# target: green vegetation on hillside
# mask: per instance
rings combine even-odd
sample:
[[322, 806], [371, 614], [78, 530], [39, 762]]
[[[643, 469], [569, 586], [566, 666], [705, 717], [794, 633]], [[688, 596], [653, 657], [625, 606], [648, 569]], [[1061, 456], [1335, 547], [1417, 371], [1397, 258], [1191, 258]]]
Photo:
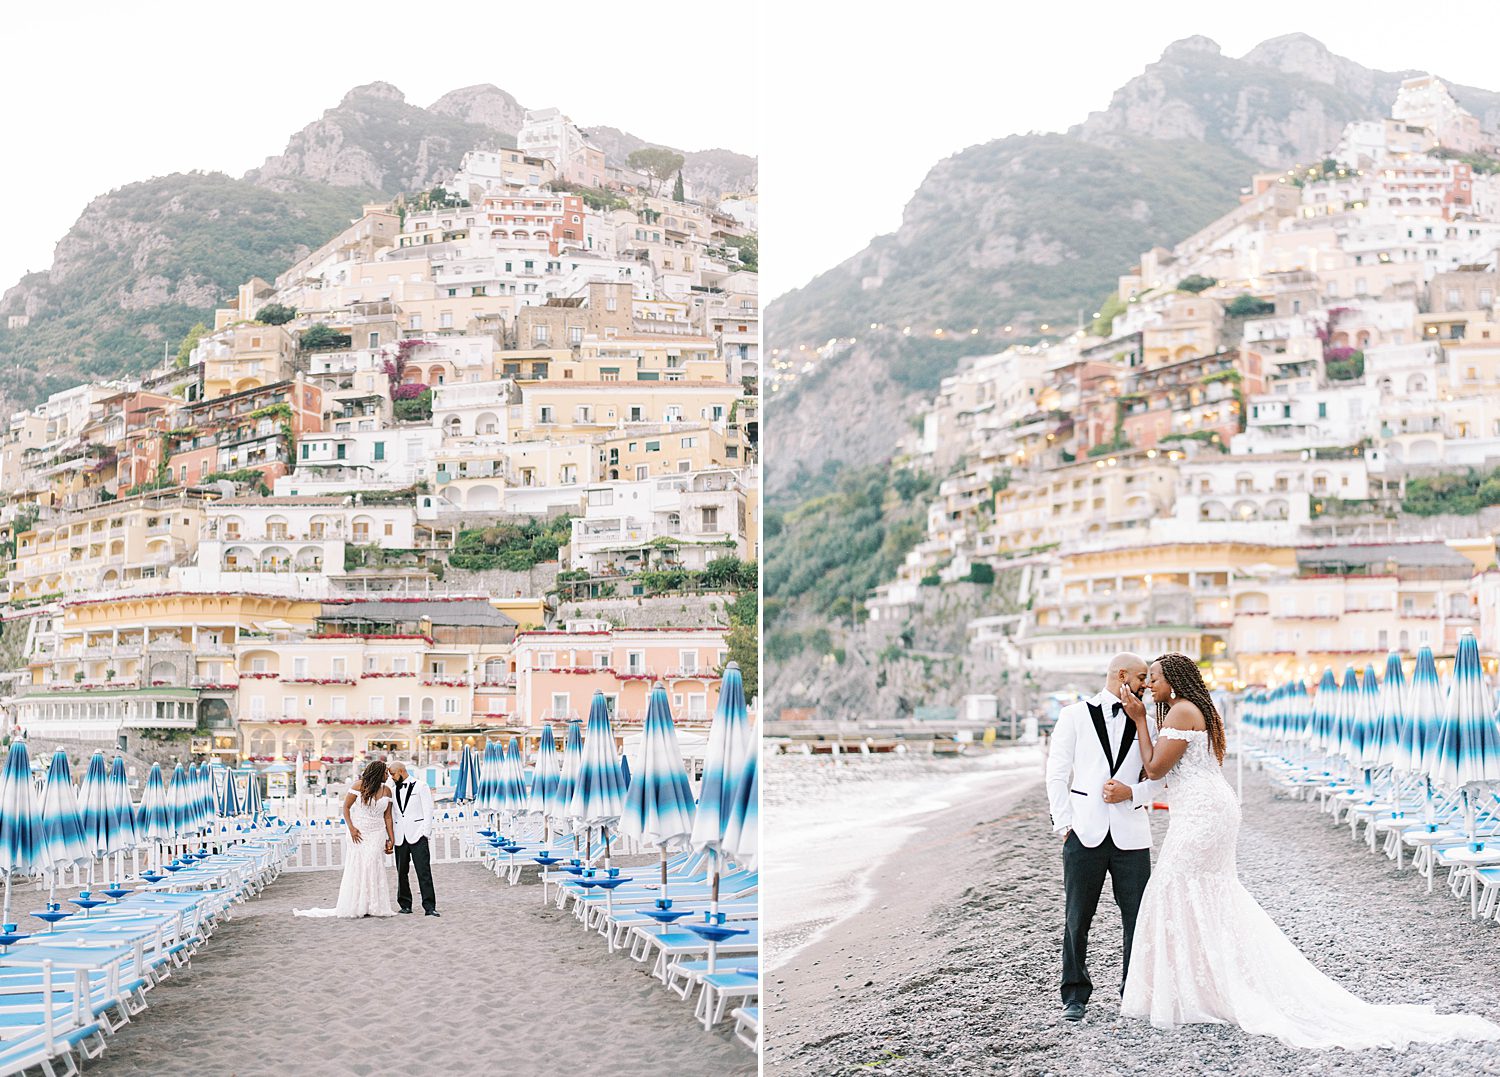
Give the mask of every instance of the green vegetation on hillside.
[[519, 524], [503, 524], [491, 527], [461, 530], [448, 560], [454, 568], [469, 570], [499, 570], [524, 571], [539, 563], [557, 560], [559, 548], [570, 539], [571, 531], [571, 517], [565, 515], [549, 519], [531, 518]]
[[[780, 621], [796, 608], [817, 612], [830, 621], [861, 616], [865, 598], [876, 585], [890, 579], [905, 556], [925, 535], [925, 501], [934, 484], [927, 474], [876, 466], [849, 470], [831, 480], [831, 471], [805, 482], [810, 498], [794, 508], [772, 507], [766, 514], [764, 529], [767, 557], [764, 585], [768, 648]], [[778, 647], [788, 644], [783, 630]]]
[[[22, 283], [38, 288], [47, 305], [23, 329], [0, 328], [0, 362], [6, 369], [6, 395], [11, 402], [27, 403], [88, 378], [142, 371], [162, 361], [164, 344], [177, 351], [198, 323], [211, 324], [214, 306], [229, 299], [238, 287], [253, 276], [272, 279], [303, 254], [327, 241], [352, 219], [373, 192], [305, 184], [287, 192], [271, 191], [219, 173], [171, 175], [125, 186], [93, 202], [58, 249], [69, 271], [61, 280], [34, 273]], [[125, 310], [120, 298], [134, 294], [142, 280], [156, 281], [149, 303]], [[176, 297], [179, 286], [194, 295], [206, 293], [212, 301], [180, 302]]]
[[1402, 506], [1404, 512], [1419, 516], [1429, 516], [1443, 514], [1473, 515], [1483, 508], [1500, 504], [1500, 469], [1483, 472], [1470, 468], [1464, 472], [1408, 479], [1406, 483], [1406, 491]]

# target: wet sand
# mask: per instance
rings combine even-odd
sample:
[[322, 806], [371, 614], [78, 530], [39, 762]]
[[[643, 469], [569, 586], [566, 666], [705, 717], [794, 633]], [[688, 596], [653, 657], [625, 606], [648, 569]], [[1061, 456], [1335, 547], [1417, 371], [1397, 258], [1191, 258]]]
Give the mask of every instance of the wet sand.
[[[1118, 1015], [1121, 938], [1119, 914], [1106, 893], [1091, 934], [1089, 960], [1096, 987], [1086, 1020], [1077, 1026], [1062, 1021], [1058, 989], [1063, 910], [1060, 845], [1051, 833], [1039, 767], [1017, 785], [995, 781], [977, 798], [919, 818], [914, 833], [876, 874], [865, 909], [766, 974], [767, 1072], [780, 1075], [907, 1074], [1107, 1075], [1197, 1073], [1400, 1075], [1455, 1072], [1500, 1072], [1500, 1043], [1418, 1046], [1396, 1052], [1301, 1052], [1229, 1027], [1200, 1025], [1167, 1034]], [[1409, 868], [1400, 872], [1307, 803], [1275, 798], [1261, 775], [1247, 773], [1239, 859], [1242, 880], [1257, 900], [1317, 966], [1365, 998], [1432, 1004], [1500, 1020], [1500, 924], [1470, 921], [1464, 906], [1441, 890], [1430, 897]], [[1158, 846], [1168, 821], [1160, 812], [1155, 822]]]

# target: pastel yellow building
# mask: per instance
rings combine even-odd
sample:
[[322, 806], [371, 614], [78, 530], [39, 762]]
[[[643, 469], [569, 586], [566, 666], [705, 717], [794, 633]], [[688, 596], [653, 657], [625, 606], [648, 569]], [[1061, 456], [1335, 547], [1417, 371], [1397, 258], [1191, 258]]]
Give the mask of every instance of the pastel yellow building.
[[285, 381], [293, 377], [296, 346], [294, 338], [283, 326], [244, 323], [225, 328], [199, 344], [197, 352], [203, 368], [204, 399], [213, 399]]
[[202, 517], [201, 501], [181, 495], [168, 497], [150, 494], [103, 503], [87, 510], [68, 511], [45, 509], [33, 528], [16, 536], [16, 557], [9, 577], [13, 596], [19, 599], [62, 593], [71, 595], [132, 585], [143, 579], [165, 578], [171, 566], [188, 560], [196, 548]]
[[1176, 465], [1165, 453], [1149, 450], [1097, 457], [1042, 472], [1014, 477], [1008, 487], [996, 493], [994, 519], [978, 538], [979, 556], [1010, 553], [1071, 539], [1112, 537], [1121, 532], [1146, 528], [1150, 520], [1170, 513], [1175, 491]]

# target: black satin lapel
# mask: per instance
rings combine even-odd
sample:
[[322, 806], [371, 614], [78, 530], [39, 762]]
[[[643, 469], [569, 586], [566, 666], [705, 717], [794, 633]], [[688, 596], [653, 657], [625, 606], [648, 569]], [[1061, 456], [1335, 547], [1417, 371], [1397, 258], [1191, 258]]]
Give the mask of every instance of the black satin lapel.
[[1109, 741], [1103, 710], [1092, 702], [1087, 702], [1086, 704], [1107, 762], [1112, 758], [1112, 748]]
[[1111, 772], [1112, 777], [1117, 773], [1123, 764], [1132, 744], [1136, 737], [1136, 727], [1134, 721], [1126, 714], [1125, 716], [1122, 738]]

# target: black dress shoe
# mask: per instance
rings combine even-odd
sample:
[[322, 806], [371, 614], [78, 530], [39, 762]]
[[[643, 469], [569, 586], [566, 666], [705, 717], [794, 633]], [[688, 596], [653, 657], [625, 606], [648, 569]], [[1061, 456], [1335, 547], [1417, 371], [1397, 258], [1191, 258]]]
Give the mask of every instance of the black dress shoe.
[[1085, 1004], [1074, 1002], [1065, 1006], [1062, 1017], [1066, 1020], [1075, 1022], [1080, 1021], [1085, 1017]]
[[411, 914], [412, 910], [409, 908], [398, 908], [398, 914]]
[[435, 908], [430, 910], [425, 910], [425, 915], [430, 916], [439, 916], [441, 915]]

